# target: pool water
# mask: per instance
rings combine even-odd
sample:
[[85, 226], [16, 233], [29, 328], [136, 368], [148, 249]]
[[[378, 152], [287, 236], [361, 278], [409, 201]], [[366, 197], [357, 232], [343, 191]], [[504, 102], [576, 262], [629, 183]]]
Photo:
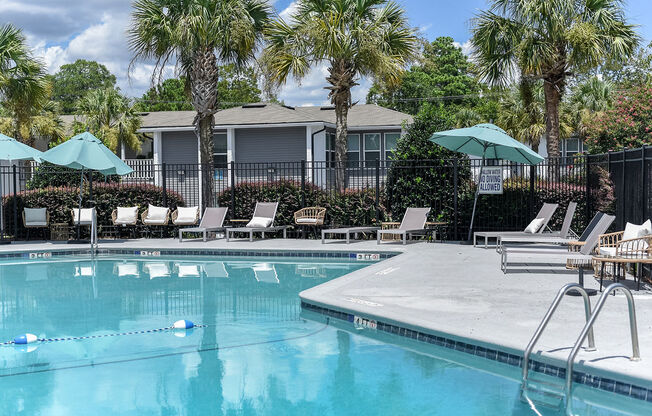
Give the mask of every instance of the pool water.
[[[178, 319], [187, 319], [205, 326], [188, 331], [161, 331], [17, 346], [0, 346], [0, 414], [51, 415], [396, 415], [562, 415], [561, 410], [533, 409], [519, 399], [518, 368], [368, 330], [356, 330], [346, 323], [330, 321], [319, 315], [301, 311], [298, 292], [367, 265], [361, 262], [305, 261], [253, 258], [164, 258], [115, 257], [83, 258], [66, 257], [48, 260], [0, 261], [0, 343], [28, 331], [44, 338], [93, 336], [135, 332], [166, 327]], [[577, 415], [650, 414], [642, 402], [585, 388], [572, 404]]]

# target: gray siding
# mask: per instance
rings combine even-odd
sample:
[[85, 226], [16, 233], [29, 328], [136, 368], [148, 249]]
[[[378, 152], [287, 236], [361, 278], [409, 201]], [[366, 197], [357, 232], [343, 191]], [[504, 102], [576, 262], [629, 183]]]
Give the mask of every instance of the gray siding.
[[235, 162], [250, 162], [254, 163], [267, 162], [297, 162], [306, 159], [306, 127], [268, 127], [270, 128], [247, 129], [235, 129]]
[[162, 163], [177, 164], [198, 164], [198, 148], [196, 135], [191, 131], [179, 131], [177, 132], [162, 132], [162, 139], [161, 148], [162, 153], [161, 160]]

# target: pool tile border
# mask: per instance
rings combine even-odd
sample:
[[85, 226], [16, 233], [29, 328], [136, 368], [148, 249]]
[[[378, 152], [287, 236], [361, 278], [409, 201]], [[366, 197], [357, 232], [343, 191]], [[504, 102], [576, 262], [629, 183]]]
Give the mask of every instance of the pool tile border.
[[[316, 251], [262, 250], [216, 249], [204, 249], [200, 250], [192, 249], [153, 249], [141, 250], [137, 249], [97, 248], [96, 255], [106, 255], [117, 254], [150, 257], [182, 255], [191, 256], [213, 256], [246, 257], [275, 257], [298, 258], [316, 258], [357, 260], [358, 254], [378, 254], [378, 260], [358, 260], [366, 263], [382, 261], [400, 254], [396, 252], [377, 252], [361, 251], [357, 252], [343, 251]], [[53, 257], [58, 257], [76, 255], [86, 255], [90, 254], [90, 249], [68, 249], [66, 250], [38, 250], [0, 253], [0, 259], [13, 258], [31, 258], [30, 255], [37, 253], [46, 253]]]
[[[473, 355], [517, 367], [522, 368], [523, 360], [521, 356], [490, 348], [410, 329], [376, 320], [376, 330], [412, 339], [421, 342], [435, 345]], [[582, 372], [577, 371], [573, 372], [573, 381], [591, 387], [645, 401], [652, 402], [652, 389], [618, 381], [605, 377], [597, 376]], [[301, 305], [303, 309], [354, 324], [354, 315], [344, 312], [316, 305], [302, 300]], [[528, 365], [530, 370], [554, 377], [565, 379], [567, 369], [531, 359]]]

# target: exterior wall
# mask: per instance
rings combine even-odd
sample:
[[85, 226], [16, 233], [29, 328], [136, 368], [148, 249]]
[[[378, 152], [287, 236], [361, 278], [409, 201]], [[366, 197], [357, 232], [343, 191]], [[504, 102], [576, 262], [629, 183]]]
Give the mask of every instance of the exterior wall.
[[198, 148], [196, 135], [191, 131], [177, 131], [175, 132], [163, 132], [161, 140], [161, 149], [160, 162], [166, 164], [167, 189], [180, 193], [184, 198], [187, 206], [199, 205], [198, 195], [199, 183], [198, 154]]
[[239, 163], [280, 162], [294, 162], [306, 159], [306, 127], [272, 127], [268, 128], [235, 129], [235, 161]]

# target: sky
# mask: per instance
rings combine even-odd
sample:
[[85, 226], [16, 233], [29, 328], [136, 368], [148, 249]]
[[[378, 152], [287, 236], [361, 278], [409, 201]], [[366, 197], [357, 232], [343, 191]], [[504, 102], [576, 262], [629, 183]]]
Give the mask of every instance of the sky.
[[[125, 34], [131, 10], [131, 0], [0, 0], [0, 24], [11, 23], [23, 30], [34, 53], [42, 59], [50, 73], [56, 72], [61, 65], [80, 59], [95, 60], [105, 65], [117, 78], [119, 87], [129, 96], [138, 97], [151, 85], [152, 63], [138, 62], [129, 73], [129, 65], [132, 55], [128, 48]], [[398, 0], [399, 4], [405, 9], [411, 25], [425, 38], [431, 40], [439, 36], [450, 36], [468, 53], [468, 47], [470, 20], [478, 11], [486, 8], [487, 0]], [[289, 105], [322, 105], [328, 103], [325, 86], [326, 65], [318, 65], [298, 84], [292, 79], [280, 90], [279, 98]], [[626, 4], [626, 13], [631, 23], [639, 25], [639, 32], [646, 43], [652, 41], [652, 0], [628, 0]], [[354, 101], [363, 102], [371, 83], [369, 79], [362, 79], [353, 92]], [[277, 12], [284, 17], [290, 13], [294, 4], [291, 0], [270, 0]], [[174, 69], [171, 65], [166, 72], [166, 76], [174, 76]]]

